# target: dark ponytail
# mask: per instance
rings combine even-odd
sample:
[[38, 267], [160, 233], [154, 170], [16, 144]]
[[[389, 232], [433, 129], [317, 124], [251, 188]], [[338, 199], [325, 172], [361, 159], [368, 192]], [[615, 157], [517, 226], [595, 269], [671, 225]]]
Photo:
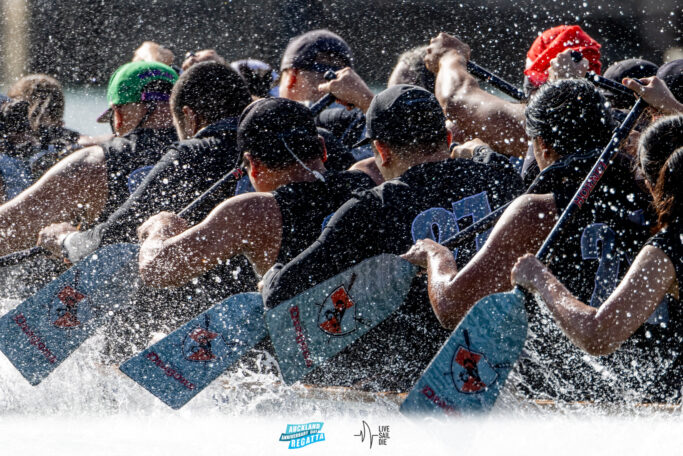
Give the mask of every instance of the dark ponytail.
[[658, 224], [657, 229], [661, 229], [666, 227], [678, 217], [683, 216], [683, 147], [678, 147], [666, 161], [664, 165], [661, 169], [653, 192], [653, 201], [658, 217]]

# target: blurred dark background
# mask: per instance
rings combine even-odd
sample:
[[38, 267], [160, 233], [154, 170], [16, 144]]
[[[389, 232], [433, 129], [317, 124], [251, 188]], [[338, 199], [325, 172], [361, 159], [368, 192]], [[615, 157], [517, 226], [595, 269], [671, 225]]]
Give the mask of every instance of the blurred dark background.
[[399, 53], [411, 47], [426, 43], [441, 30], [456, 33], [473, 47], [472, 59], [520, 85], [526, 51], [539, 32], [554, 25], [577, 23], [603, 45], [603, 64], [629, 57], [643, 57], [660, 64], [667, 48], [681, 47], [682, 12], [680, 0], [547, 1], [455, 0], [362, 1], [358, 0], [260, 0], [207, 1], [149, 0], [144, 2], [80, 0], [76, 2], [55, 2], [51, 0], [23, 0], [26, 5], [28, 41], [25, 45], [27, 55], [24, 72], [44, 72], [55, 76], [65, 84], [86, 84], [103, 85], [117, 66], [131, 59], [133, 51], [143, 40], [154, 40], [172, 49], [179, 65], [186, 51], [213, 48], [229, 60], [247, 57], [259, 58], [279, 67], [280, 54], [291, 37], [308, 30], [325, 27], [337, 32], [346, 39], [354, 51], [357, 71], [374, 84], [385, 82]]

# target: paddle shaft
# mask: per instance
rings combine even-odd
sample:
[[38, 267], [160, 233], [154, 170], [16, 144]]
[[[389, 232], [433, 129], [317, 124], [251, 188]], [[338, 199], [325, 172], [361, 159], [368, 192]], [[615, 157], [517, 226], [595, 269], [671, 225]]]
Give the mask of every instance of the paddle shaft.
[[[328, 93], [311, 106], [310, 110], [315, 118], [324, 110], [329, 106], [336, 101], [336, 97], [330, 93]], [[336, 78], [336, 72], [330, 70], [325, 73], [324, 78], [329, 81]]]
[[234, 195], [234, 189], [231, 184], [245, 176], [246, 176], [246, 172], [242, 167], [237, 167], [230, 171], [186, 207], [179, 212], [177, 216], [188, 218], [195, 211], [201, 207], [204, 203], [210, 199], [219, 200], [224, 200]]
[[480, 66], [475, 63], [468, 60], [466, 65], [468, 72], [481, 79], [486, 81], [503, 92], [516, 100], [521, 101], [526, 98], [524, 92], [518, 88], [506, 81]]
[[38, 256], [48, 255], [51, 253], [42, 247], [36, 246], [31, 248], [13, 253], [0, 257], [0, 267], [4, 267], [14, 265], [24, 261]]
[[608, 144], [593, 167], [576, 192], [571, 201], [565, 209], [536, 255], [539, 260], [543, 261], [560, 234], [562, 227], [568, 223], [582, 207], [596, 186], [610, 164], [610, 162], [617, 153], [619, 144], [626, 138], [647, 105], [643, 99], [638, 100], [622, 123], [614, 132]]

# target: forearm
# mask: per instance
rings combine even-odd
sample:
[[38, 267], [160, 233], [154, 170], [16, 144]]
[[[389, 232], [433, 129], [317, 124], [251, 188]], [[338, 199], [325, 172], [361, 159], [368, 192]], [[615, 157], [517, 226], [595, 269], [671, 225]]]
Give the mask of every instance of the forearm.
[[177, 287], [183, 285], [192, 279], [211, 269], [217, 261], [205, 257], [184, 242], [188, 237], [180, 235], [165, 240], [163, 236], [151, 235], [142, 245], [139, 254], [139, 269], [141, 277], [147, 286], [158, 287]]
[[506, 101], [481, 89], [475, 78], [468, 73], [466, 67], [466, 60], [462, 57], [451, 53], [441, 59], [439, 72], [436, 81], [436, 94], [449, 119], [455, 122], [458, 127], [464, 134], [466, 140], [479, 138], [490, 145], [496, 150], [507, 155], [523, 157], [527, 148], [526, 135], [524, 129], [524, 105]]
[[606, 345], [601, 339], [601, 331], [600, 322], [597, 317], [597, 309], [580, 302], [548, 269], [543, 268], [542, 272], [534, 278], [534, 288], [539, 293], [542, 300], [563, 332], [578, 346], [583, 350], [592, 354], [603, 354], [603, 352], [611, 352], [611, 345], [609, 350], [605, 351]]

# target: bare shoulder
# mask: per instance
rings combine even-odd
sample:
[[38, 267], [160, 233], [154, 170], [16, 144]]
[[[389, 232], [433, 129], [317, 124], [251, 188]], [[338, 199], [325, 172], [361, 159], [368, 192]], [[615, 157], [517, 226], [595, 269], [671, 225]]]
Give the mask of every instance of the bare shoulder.
[[248, 225], [259, 224], [265, 224], [274, 217], [280, 218], [281, 214], [280, 209], [275, 198], [271, 193], [261, 192], [254, 192], [238, 195], [230, 198], [219, 205], [211, 212], [205, 221], [209, 223], [227, 224], [231, 226], [240, 226], [244, 227]]
[[513, 219], [518, 222], [535, 223], [544, 223], [549, 220], [553, 221], [557, 214], [557, 207], [553, 195], [549, 194], [527, 194], [519, 196], [515, 199], [504, 213], [501, 220], [510, 221]]

